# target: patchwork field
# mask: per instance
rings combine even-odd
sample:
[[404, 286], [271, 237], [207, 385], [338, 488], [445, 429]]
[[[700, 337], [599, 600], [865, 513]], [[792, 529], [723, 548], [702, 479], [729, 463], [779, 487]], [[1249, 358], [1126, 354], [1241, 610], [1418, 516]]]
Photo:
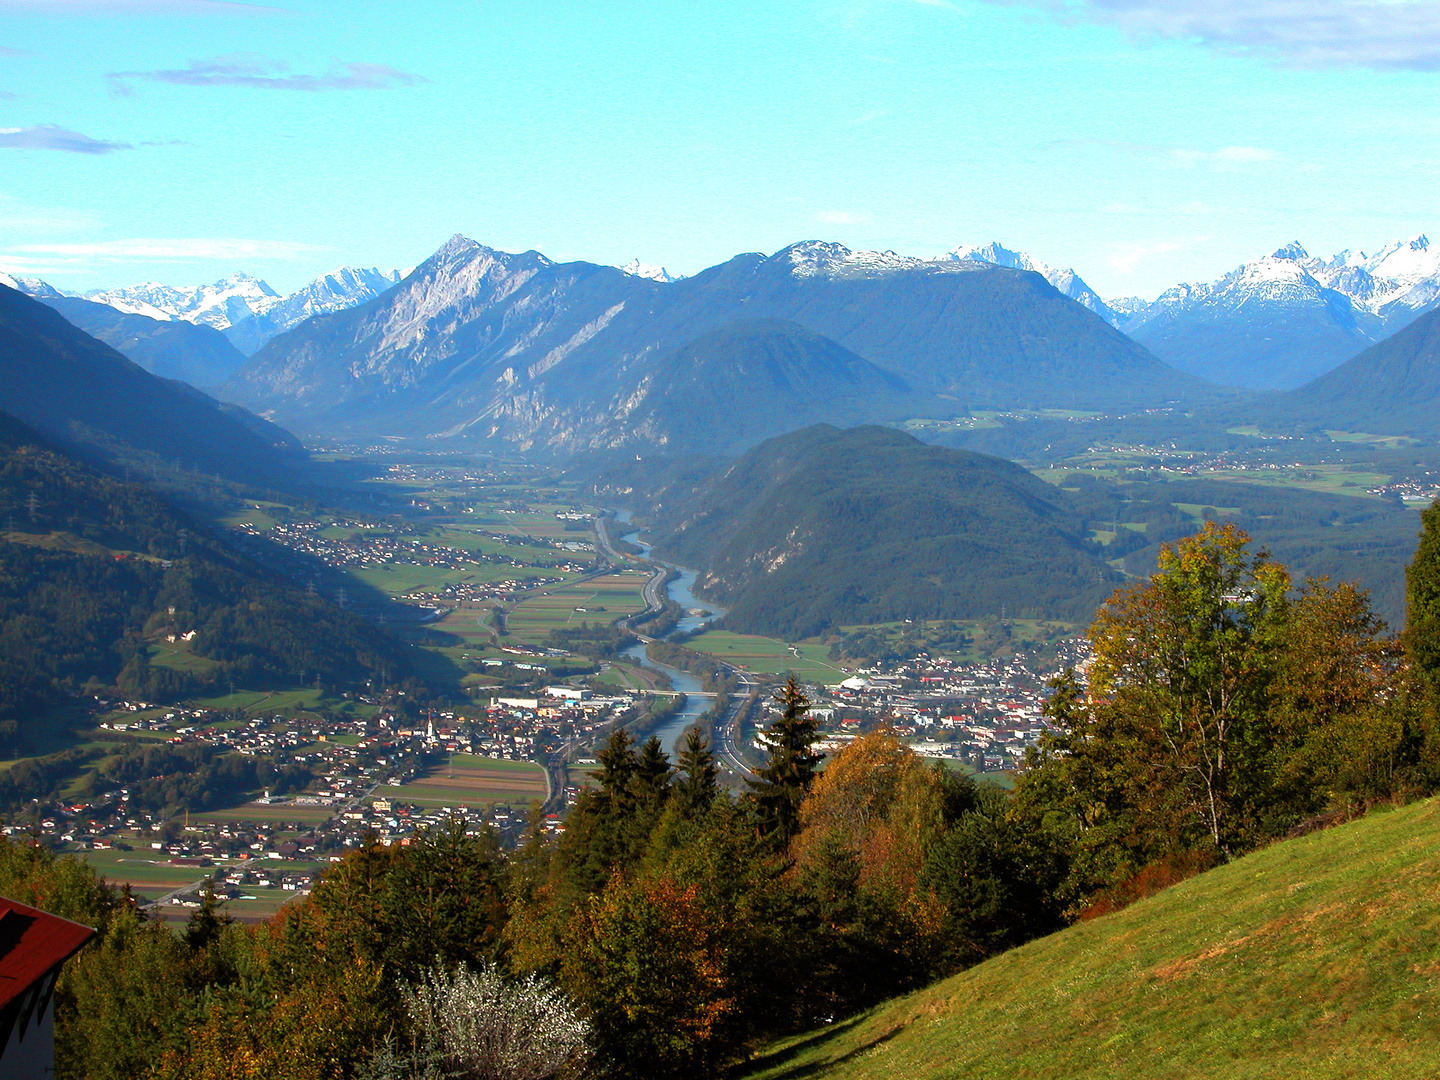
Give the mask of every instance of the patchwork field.
[[386, 785], [377, 788], [374, 796], [427, 807], [457, 807], [478, 808], [497, 803], [523, 805], [533, 801], [542, 801], [548, 796], [548, 784], [545, 772], [538, 764], [455, 754], [449, 762], [432, 767], [422, 778], [397, 787]]
[[620, 617], [644, 610], [643, 588], [650, 575], [644, 571], [623, 570], [570, 586], [557, 588], [519, 602], [506, 617], [506, 626], [512, 636], [527, 641], [541, 641], [552, 630], [589, 622], [609, 623]]
[[850, 676], [840, 666], [826, 659], [829, 647], [818, 644], [790, 644], [777, 639], [755, 635], [747, 635], [718, 630], [707, 632], [685, 642], [686, 647], [758, 674], [775, 674], [794, 673], [798, 679], [834, 685]]

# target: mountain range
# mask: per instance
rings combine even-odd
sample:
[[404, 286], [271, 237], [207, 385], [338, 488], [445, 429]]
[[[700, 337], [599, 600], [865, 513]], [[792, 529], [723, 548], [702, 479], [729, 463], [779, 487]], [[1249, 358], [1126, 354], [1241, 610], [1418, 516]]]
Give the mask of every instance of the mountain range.
[[[893, 378], [879, 398], [854, 381], [863, 369], [851, 361], [834, 372], [844, 393], [875, 404], [874, 420], [892, 411], [893, 392], [926, 395], [932, 408], [953, 416], [970, 408], [1124, 408], [1211, 399], [1214, 389], [1163, 364], [1092, 312], [1060, 293], [1038, 274], [967, 259], [925, 260], [813, 241], [792, 245], [771, 256], [746, 253], [680, 281], [664, 282], [589, 263], [555, 263], [537, 252], [506, 254], [457, 235], [391, 291], [353, 308], [309, 320], [272, 340], [224, 387], [225, 394], [299, 432], [324, 436], [470, 436], [558, 452], [656, 444], [628, 420], [638, 403], [666, 385], [678, 386], [698, 353], [685, 347], [721, 330], [737, 343], [757, 340], [738, 324], [783, 322], [824, 339]], [[708, 363], [706, 379], [714, 399], [744, 402], [756, 393], [739, 367]], [[696, 418], [702, 426], [678, 434], [707, 445], [731, 423], [723, 413]], [[803, 406], [784, 391], [764, 404], [779, 416]], [[823, 397], [823, 385], [791, 386], [800, 396]]]
[[1064, 293], [1086, 305], [1177, 369], [1223, 385], [1264, 390], [1291, 390], [1331, 370], [1369, 346], [1388, 337], [1440, 302], [1440, 254], [1423, 234], [1387, 245], [1373, 254], [1348, 250], [1327, 258], [1312, 257], [1297, 241], [1283, 246], [1271, 254], [1247, 262], [1214, 281], [1178, 284], [1150, 302], [1134, 297], [1102, 300], [1071, 271], [1055, 271], [1029, 256], [992, 244], [979, 248], [958, 248], [948, 256], [1036, 269]]

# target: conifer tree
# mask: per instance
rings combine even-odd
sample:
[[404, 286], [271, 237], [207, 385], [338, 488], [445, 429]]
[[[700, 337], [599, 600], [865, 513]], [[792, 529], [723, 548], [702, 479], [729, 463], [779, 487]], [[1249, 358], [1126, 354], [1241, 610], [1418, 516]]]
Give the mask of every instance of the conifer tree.
[[809, 713], [809, 702], [792, 675], [774, 699], [781, 707], [781, 716], [767, 727], [765, 739], [769, 746], [770, 758], [754, 779], [747, 781], [759, 832], [777, 850], [783, 850], [800, 829], [800, 807], [814, 779], [821, 756], [812, 752], [819, 724]]
[[679, 756], [679, 777], [675, 784], [675, 792], [685, 813], [693, 816], [707, 811], [718, 793], [716, 760], [708, 740], [696, 726], [687, 729]]
[[637, 801], [647, 809], [657, 809], [669, 794], [672, 769], [658, 737], [652, 735], [642, 746], [637, 757], [632, 784]]

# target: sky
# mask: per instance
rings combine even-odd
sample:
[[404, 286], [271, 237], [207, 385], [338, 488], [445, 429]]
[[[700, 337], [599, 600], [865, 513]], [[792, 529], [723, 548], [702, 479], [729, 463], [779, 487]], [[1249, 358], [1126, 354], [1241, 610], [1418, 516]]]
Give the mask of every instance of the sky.
[[495, 248], [620, 265], [635, 257], [686, 275], [745, 251], [772, 252], [805, 238], [922, 256], [992, 240], [1077, 272], [1105, 297], [1154, 295], [1180, 281], [1210, 280], [1293, 239], [1324, 255], [1440, 231], [1440, 0], [814, 0], [649, 2], [576, 0], [277, 0], [273, 6], [218, 0], [0, 0], [0, 268], [75, 291], [152, 281], [192, 285], [247, 271], [286, 293], [338, 265], [410, 267], [458, 232]]

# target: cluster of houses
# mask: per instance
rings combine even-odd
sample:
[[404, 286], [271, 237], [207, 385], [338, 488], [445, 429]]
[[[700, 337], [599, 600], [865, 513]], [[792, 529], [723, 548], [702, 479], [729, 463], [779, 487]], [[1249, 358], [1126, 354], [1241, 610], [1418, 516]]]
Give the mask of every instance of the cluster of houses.
[[[389, 565], [409, 565], [454, 569], [486, 563], [522, 566], [518, 560], [502, 554], [468, 550], [406, 537], [416, 531], [412, 525], [387, 525], [383, 532], [367, 532], [373, 526], [366, 522], [337, 520], [333, 524], [315, 521], [280, 523], [265, 530], [248, 523], [236, 526], [234, 530], [249, 537], [261, 537], [318, 560], [333, 568], [359, 569]], [[325, 536], [325, 532], [335, 528], [351, 530], [345, 537]]]
[[1050, 693], [1047, 682], [1067, 666], [1083, 670], [1088, 658], [1083, 638], [1060, 642], [1047, 658], [1025, 651], [983, 663], [965, 663], [923, 652], [905, 661], [860, 670], [836, 686], [814, 688], [815, 714], [822, 720], [822, 750], [835, 751], [862, 731], [882, 724], [890, 726], [922, 755], [963, 760], [979, 772], [1015, 769], [1046, 728], [1043, 706]]
[[1388, 483], [1367, 489], [1367, 494], [1389, 498], [1398, 498], [1407, 503], [1428, 504], [1440, 497], [1440, 475], [1433, 471], [1427, 471], [1419, 476]]

